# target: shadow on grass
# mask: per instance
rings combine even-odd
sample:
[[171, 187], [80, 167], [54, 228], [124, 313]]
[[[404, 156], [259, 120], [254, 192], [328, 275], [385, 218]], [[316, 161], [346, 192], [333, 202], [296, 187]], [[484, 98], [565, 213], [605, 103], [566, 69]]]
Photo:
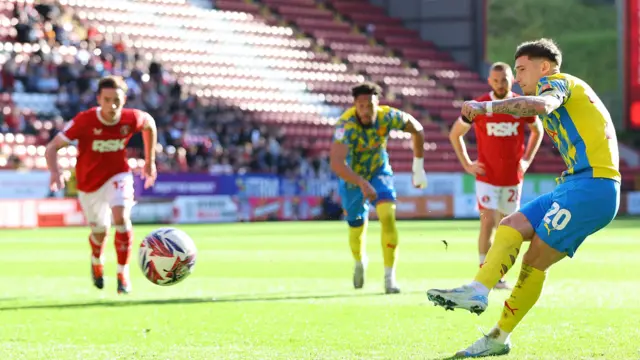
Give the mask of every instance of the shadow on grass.
[[[354, 292], [350, 293], [326, 294], [316, 294], [292, 295], [291, 293], [285, 294], [263, 294], [241, 295], [230, 295], [218, 297], [201, 297], [181, 298], [159, 299], [133, 299], [129, 300], [125, 298], [110, 300], [108, 299], [84, 302], [66, 303], [29, 304], [6, 306], [0, 306], [0, 311], [25, 310], [52, 309], [70, 309], [100, 307], [120, 307], [152, 305], [200, 304], [205, 303], [232, 303], [255, 302], [273, 302], [288, 301], [311, 300], [320, 300], [346, 298], [371, 297], [375, 297], [385, 295], [384, 293], [369, 293]], [[404, 295], [409, 294], [415, 295], [423, 292], [405, 292]], [[388, 295], [392, 297], [400, 295]]]

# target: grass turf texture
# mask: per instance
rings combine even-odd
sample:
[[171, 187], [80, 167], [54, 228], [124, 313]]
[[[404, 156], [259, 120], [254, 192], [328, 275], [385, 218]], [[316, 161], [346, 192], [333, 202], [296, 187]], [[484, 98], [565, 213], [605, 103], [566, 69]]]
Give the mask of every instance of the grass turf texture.
[[[351, 287], [352, 264], [344, 223], [280, 223], [180, 226], [195, 239], [199, 252], [195, 273], [174, 287], [158, 287], [145, 280], [137, 264], [137, 250], [141, 237], [154, 228], [137, 225], [132, 265], [133, 293], [127, 296], [116, 296], [115, 259], [111, 236], [107, 247], [106, 286], [102, 292], [92, 287], [89, 274], [89, 249], [86, 229], [79, 228], [2, 231], [0, 259], [5, 270], [0, 274], [0, 359], [441, 359], [470, 344], [481, 335], [478, 328], [488, 330], [497, 320], [508, 292], [495, 290], [491, 295], [489, 308], [480, 318], [465, 311], [446, 312], [429, 304], [423, 291], [429, 288], [458, 286], [470, 280], [477, 269], [476, 239], [477, 221], [400, 222], [400, 259], [398, 274], [402, 295], [383, 295], [383, 277], [378, 222], [370, 223], [368, 253], [371, 260], [364, 289], [357, 291]], [[639, 220], [619, 220], [585, 242], [574, 259], [562, 261], [551, 270], [541, 299], [512, 337], [514, 347], [508, 359], [640, 359], [640, 269]], [[514, 283], [520, 266], [519, 261], [507, 278]]]

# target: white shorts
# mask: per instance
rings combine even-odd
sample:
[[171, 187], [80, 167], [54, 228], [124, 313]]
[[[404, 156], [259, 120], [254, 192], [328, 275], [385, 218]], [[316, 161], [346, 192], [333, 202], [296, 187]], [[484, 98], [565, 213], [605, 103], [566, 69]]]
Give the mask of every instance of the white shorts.
[[78, 198], [87, 221], [93, 230], [98, 233], [104, 232], [110, 228], [112, 217], [111, 208], [117, 206], [125, 206], [125, 214], [130, 213], [131, 209], [135, 204], [134, 197], [134, 182], [132, 173], [121, 173], [114, 176], [97, 190], [90, 193], [79, 191]]
[[476, 181], [476, 193], [479, 209], [489, 209], [498, 211], [505, 215], [511, 214], [519, 210], [520, 206], [520, 201], [522, 189], [522, 183], [514, 186], [496, 186], [480, 181]]

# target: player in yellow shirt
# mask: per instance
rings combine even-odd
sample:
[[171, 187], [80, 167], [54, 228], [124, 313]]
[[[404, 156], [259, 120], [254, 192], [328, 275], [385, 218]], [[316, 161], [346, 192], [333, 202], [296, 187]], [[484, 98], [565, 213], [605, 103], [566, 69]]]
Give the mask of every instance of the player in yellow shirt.
[[530, 247], [524, 255], [520, 275], [509, 299], [505, 301], [501, 319], [491, 331], [457, 355], [463, 357], [481, 357], [507, 354], [510, 350], [510, 334], [537, 301], [541, 293], [548, 268], [565, 257], [572, 257], [586, 238], [609, 224], [617, 214], [620, 200], [620, 185], [619, 158], [616, 134], [608, 111], [590, 86], [579, 78], [560, 72], [562, 54], [555, 43], [547, 38], [524, 43], [516, 49], [515, 57], [517, 74], [516, 79], [526, 96], [505, 100], [486, 102], [465, 102], [461, 114], [471, 121], [480, 114], [497, 113], [521, 116], [540, 116], [547, 134], [552, 138], [567, 167], [558, 180], [558, 185], [553, 192], [541, 196], [526, 205], [519, 211], [502, 220], [497, 230], [495, 242], [488, 252], [484, 266], [478, 272], [472, 284], [449, 290], [430, 289], [427, 293], [429, 300], [447, 309], [462, 308], [478, 314], [487, 308], [489, 291], [514, 264], [524, 240], [531, 240]]
[[370, 203], [375, 206], [381, 226], [381, 239], [385, 271], [385, 293], [391, 294], [400, 292], [395, 276], [398, 235], [396, 227], [396, 193], [393, 183], [393, 174], [386, 148], [390, 132], [394, 130], [412, 133], [414, 154], [413, 167], [413, 182], [416, 187], [425, 188], [427, 183], [424, 167], [424, 138], [422, 125], [412, 116], [395, 108], [379, 105], [380, 87], [373, 83], [364, 83], [353, 87], [354, 106], [344, 112], [336, 124], [333, 143], [330, 152], [330, 162], [332, 170], [340, 177], [339, 192], [349, 228], [349, 243], [355, 262], [353, 284], [356, 289], [363, 288], [367, 261], [365, 250], [365, 237]]

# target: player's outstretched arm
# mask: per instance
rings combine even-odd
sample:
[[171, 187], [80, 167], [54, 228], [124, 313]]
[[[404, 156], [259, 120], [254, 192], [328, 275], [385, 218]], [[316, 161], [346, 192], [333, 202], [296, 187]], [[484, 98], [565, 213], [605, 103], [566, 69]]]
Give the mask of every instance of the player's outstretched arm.
[[552, 95], [540, 95], [538, 96], [525, 96], [502, 100], [488, 102], [486, 108], [488, 112], [503, 114], [510, 114], [516, 116], [534, 116], [538, 115], [543, 116], [547, 115], [554, 111], [562, 105], [562, 99]]
[[155, 163], [156, 159], [157, 135], [157, 128], [154, 119], [148, 113], [147, 115], [142, 128], [142, 132], [145, 156], [145, 165], [143, 171], [143, 177], [145, 180], [144, 188], [148, 188], [154, 185], [157, 176], [156, 165]]
[[404, 127], [404, 131], [412, 135], [412, 141], [414, 157], [412, 167], [412, 181], [414, 186], [418, 188], [425, 188], [427, 185], [427, 180], [424, 168], [424, 144], [425, 140], [423, 127], [421, 123], [412, 116], [406, 114], [406, 122]]
[[69, 142], [67, 138], [62, 134], [58, 134], [49, 142], [46, 148], [45, 155], [47, 166], [50, 172], [50, 190], [55, 192], [64, 188], [64, 182], [65, 180], [61, 170], [60, 171], [58, 160], [58, 150], [64, 147], [68, 146]]
[[552, 93], [535, 96], [521, 96], [508, 99], [484, 102], [468, 101], [463, 104], [462, 111], [462, 117], [472, 121], [476, 116], [488, 113], [505, 114], [524, 117], [531, 116], [546, 116], [561, 106], [563, 102], [563, 98]]

